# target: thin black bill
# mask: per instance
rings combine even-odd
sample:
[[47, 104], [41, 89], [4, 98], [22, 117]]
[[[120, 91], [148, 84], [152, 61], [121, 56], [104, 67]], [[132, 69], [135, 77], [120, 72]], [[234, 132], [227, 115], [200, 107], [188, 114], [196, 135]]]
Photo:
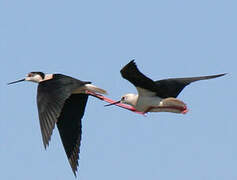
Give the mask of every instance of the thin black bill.
[[119, 101], [116, 101], [116, 102], [105, 105], [106, 107], [109, 106], [114, 105], [120, 103], [120, 99]]
[[8, 83], [8, 85], [20, 82], [25, 81], [25, 79], [20, 79], [22, 80], [19, 80]]

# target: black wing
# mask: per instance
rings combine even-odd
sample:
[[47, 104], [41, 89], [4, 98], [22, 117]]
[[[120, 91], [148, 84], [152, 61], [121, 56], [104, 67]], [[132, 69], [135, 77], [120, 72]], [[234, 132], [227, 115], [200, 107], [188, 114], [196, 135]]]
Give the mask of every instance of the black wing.
[[193, 82], [200, 80], [203, 80], [215, 78], [225, 75], [226, 74], [217, 74], [219, 75], [206, 76], [196, 77], [178, 78], [165, 79], [163, 80], [155, 81], [156, 86], [157, 90], [156, 92], [159, 97], [163, 98], [174, 97], [174, 98], [178, 96], [179, 94], [185, 87], [186, 86]]
[[154, 81], [147, 77], [143, 74], [140, 72], [135, 63], [134, 60], [131, 60], [127, 65], [122, 68], [120, 72], [123, 78], [127, 79], [130, 82], [135, 86], [138, 87], [151, 91], [156, 92], [156, 85]]
[[76, 174], [78, 163], [80, 149], [81, 135], [81, 120], [84, 114], [85, 109], [88, 97], [88, 95], [84, 94], [72, 94], [66, 101], [64, 105], [61, 113], [59, 118], [58, 119], [57, 125], [61, 138], [65, 151], [74, 174], [76, 177]]
[[37, 101], [40, 124], [44, 147], [46, 148], [48, 146], [52, 132], [63, 107], [64, 104], [66, 100], [71, 94], [74, 90], [85, 84], [89, 83], [91, 82], [85, 82], [75, 79], [71, 77], [59, 74], [54, 74], [52, 79], [40, 82], [38, 86]]

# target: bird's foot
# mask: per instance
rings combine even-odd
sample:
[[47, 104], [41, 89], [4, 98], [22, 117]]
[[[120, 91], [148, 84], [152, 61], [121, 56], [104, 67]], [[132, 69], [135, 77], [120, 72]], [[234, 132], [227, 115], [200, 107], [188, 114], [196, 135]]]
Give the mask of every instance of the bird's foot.
[[189, 110], [187, 108], [180, 113], [185, 114], [189, 111]]

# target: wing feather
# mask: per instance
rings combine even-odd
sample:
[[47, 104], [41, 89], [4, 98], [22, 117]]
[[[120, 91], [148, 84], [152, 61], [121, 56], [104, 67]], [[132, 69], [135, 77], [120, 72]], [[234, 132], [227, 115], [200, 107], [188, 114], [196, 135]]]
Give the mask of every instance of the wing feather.
[[162, 98], [174, 97], [174, 98], [178, 96], [181, 91], [188, 85], [191, 83], [196, 81], [210, 79], [219, 77], [224, 75], [226, 74], [220, 74], [208, 76], [191, 77], [181, 78], [175, 78], [165, 79], [157, 81], [154, 81], [146, 76], [140, 72], [135, 63], [132, 59], [127, 65], [122, 68], [120, 72], [123, 78], [127, 79], [130, 82], [137, 88], [139, 95], [144, 96], [158, 96]]
[[218, 75], [204, 76], [194, 77], [178, 78], [162, 79], [164, 80], [155, 81], [156, 87], [157, 89], [156, 94], [157, 92], [157, 96], [164, 98], [172, 97], [176, 98], [179, 94], [185, 87], [191, 83], [196, 81], [203, 80], [211, 79], [223, 76], [226, 74], [216, 74]]
[[81, 129], [82, 125], [81, 124], [81, 120], [84, 114], [87, 101], [88, 97], [88, 95], [84, 94], [72, 94], [66, 101], [63, 108], [59, 118], [58, 119], [57, 125], [61, 138], [65, 151], [74, 174], [76, 177], [76, 173], [78, 165], [79, 156], [81, 140]]
[[140, 93], [138, 88], [145, 89], [154, 92], [156, 92], [156, 85], [154, 81], [146, 76], [142, 73], [141, 73], [137, 67], [137, 66], [134, 61], [135, 60], [131, 60], [127, 65], [122, 68], [120, 72], [123, 78], [124, 78], [134, 85], [138, 90], [139, 94]]
[[62, 109], [66, 100], [71, 94], [74, 90], [85, 84], [91, 83], [89, 82], [85, 82], [75, 79], [71, 77], [60, 74], [54, 74], [52, 79], [40, 82], [38, 86], [37, 101], [39, 118], [40, 122], [42, 136], [43, 142], [45, 149], [48, 145], [50, 140], [51, 135], [57, 121], [57, 119], [60, 115]]

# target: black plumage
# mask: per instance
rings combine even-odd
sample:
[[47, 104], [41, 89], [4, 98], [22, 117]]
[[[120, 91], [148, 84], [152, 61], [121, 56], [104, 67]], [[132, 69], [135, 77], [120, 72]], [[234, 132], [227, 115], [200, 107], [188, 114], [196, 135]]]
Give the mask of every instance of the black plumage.
[[88, 81], [81, 81], [72, 77], [61, 74], [45, 74], [42, 72], [31, 72], [23, 79], [19, 80], [8, 83], [9, 85], [20, 82], [27, 81], [38, 83], [37, 96], [37, 100], [38, 112], [43, 143], [46, 149], [49, 144], [49, 142], [56, 123], [57, 125], [62, 142], [69, 161], [70, 165], [75, 176], [77, 171], [79, 156], [81, 140], [82, 128], [82, 124], [81, 120], [84, 114], [89, 94], [101, 100], [106, 100], [106, 98], [101, 95], [96, 93], [106, 94], [105, 90], [100, 88], [93, 85]]
[[176, 98], [179, 94], [185, 87], [186, 86], [193, 82], [201, 80], [205, 80], [219, 77], [224, 75], [226, 74], [219, 74], [217, 75], [206, 76], [194, 77], [178, 78], [174, 78], [166, 79], [155, 81], [156, 87], [157, 88], [156, 92], [157, 96], [162, 97], [160, 98], [165, 98], [172, 97]]
[[78, 154], [79, 152], [81, 136], [81, 118], [83, 117], [88, 96], [89, 95], [83, 94], [72, 94], [75, 90], [86, 84], [90, 84], [90, 82], [86, 82], [75, 79], [71, 77], [60, 74], [54, 74], [52, 79], [45, 81], [40, 82], [38, 86], [37, 101], [40, 124], [43, 142], [45, 149], [48, 145], [56, 122], [57, 124], [64, 148], [68, 158], [74, 174], [75, 174], [77, 169], [79, 156]]
[[84, 94], [72, 94], [65, 102], [61, 113], [58, 119], [57, 125], [63, 145], [68, 158], [70, 164], [74, 174], [75, 176], [77, 169], [79, 156], [82, 130], [81, 132], [82, 125], [81, 124], [81, 120], [84, 114], [87, 101], [88, 97], [88, 95]]
[[185, 87], [191, 83], [199, 80], [203, 80], [215, 78], [225, 75], [226, 74], [221, 74], [209, 76], [192, 77], [180, 78], [173, 78], [154, 81], [146, 76], [142, 73], [140, 72], [135, 63], [132, 59], [127, 65], [122, 68], [120, 72], [123, 78], [127, 79], [130, 82], [135, 86], [149, 91], [154, 92], [154, 95], [164, 98], [172, 97], [176, 98], [179, 94]]
[[135, 86], [138, 87], [149, 90], [149, 91], [156, 92], [156, 85], [154, 81], [146, 76], [138, 70], [137, 66], [134, 61], [135, 60], [132, 60], [120, 70], [122, 77], [126, 79]]
[[42, 135], [43, 141], [45, 147], [45, 149], [48, 144], [54, 127], [60, 114], [66, 100], [71, 95], [73, 91], [82, 86], [91, 82], [85, 82], [75, 79], [71, 77], [60, 74], [54, 74], [52, 79], [45, 81], [40, 82], [38, 86], [37, 100], [38, 110], [39, 117]]

